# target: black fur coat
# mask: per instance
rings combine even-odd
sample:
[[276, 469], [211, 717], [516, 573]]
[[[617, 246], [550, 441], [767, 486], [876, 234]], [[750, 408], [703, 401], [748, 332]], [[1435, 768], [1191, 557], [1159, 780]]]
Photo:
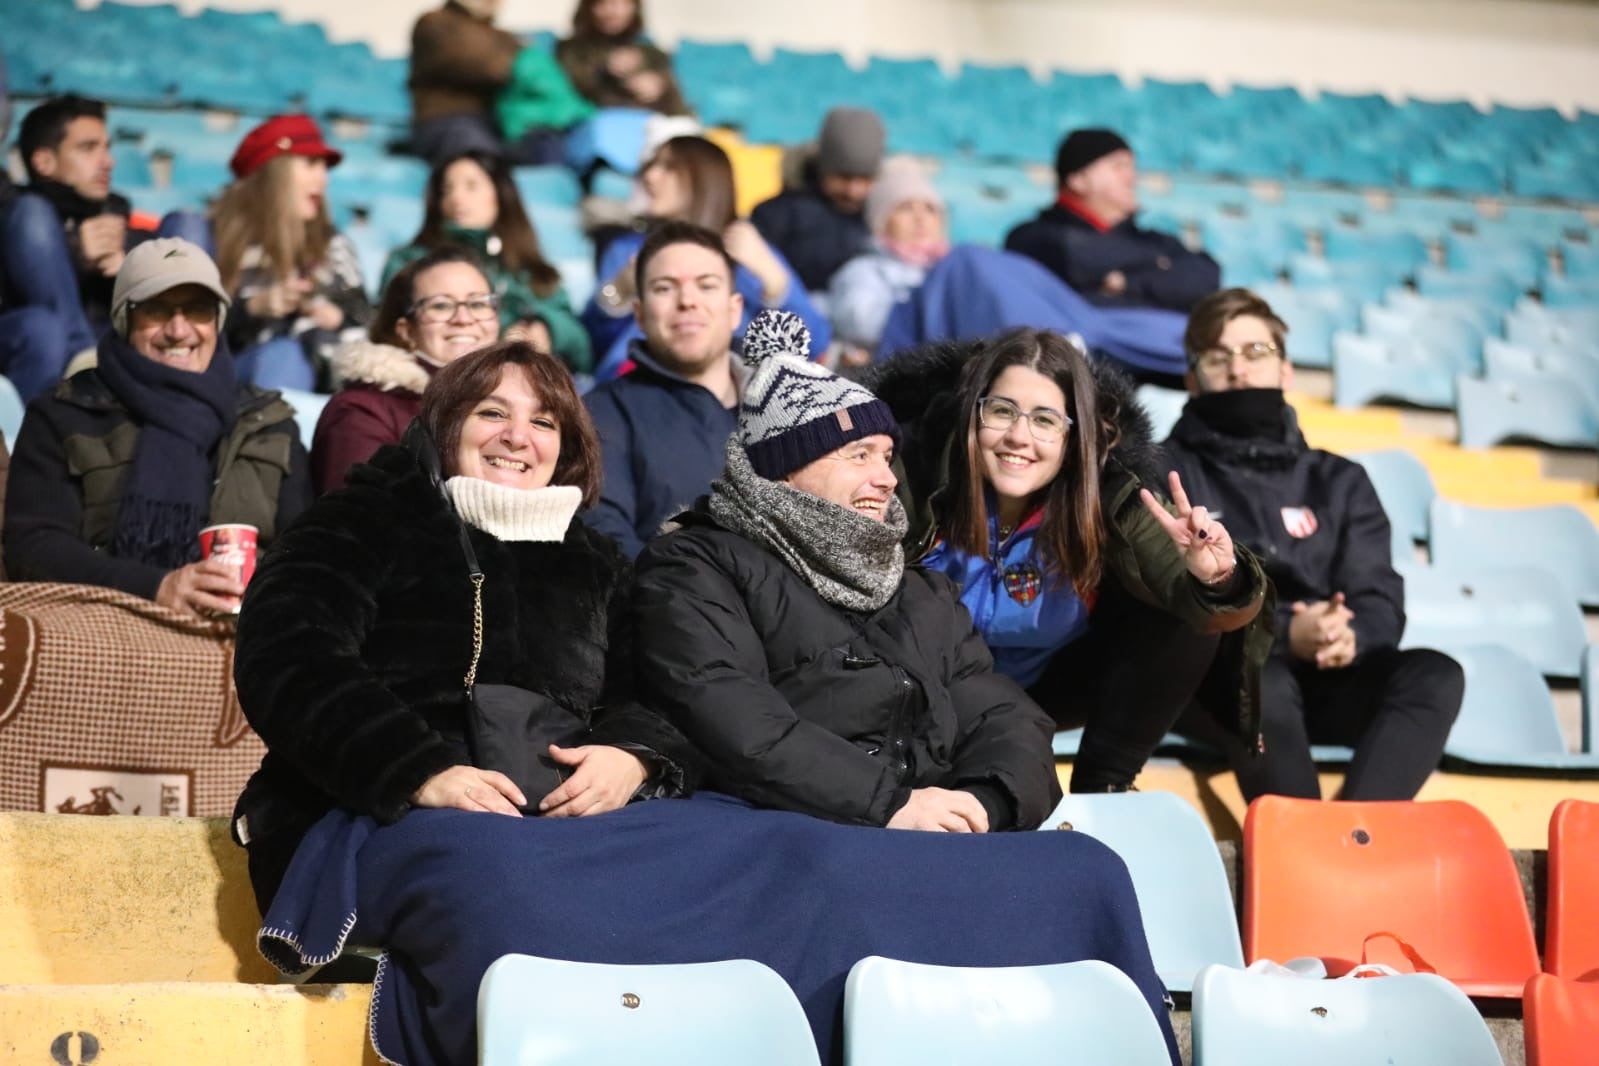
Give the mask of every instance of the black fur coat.
[[[391, 823], [408, 809], [410, 797], [431, 775], [467, 761], [465, 675], [472, 653], [472, 592], [452, 507], [409, 449], [390, 445], [350, 472], [346, 487], [316, 501], [266, 555], [248, 588], [239, 624], [234, 676], [244, 713], [270, 750], [238, 804], [251, 843], [270, 836], [282, 852], [333, 805]], [[612, 541], [574, 519], [562, 543], [504, 542], [473, 528], [471, 538], [483, 571], [484, 642], [478, 682], [516, 685], [543, 694], [591, 723], [586, 743], [619, 745], [643, 754], [660, 770], [658, 794], [683, 794], [698, 775], [699, 758], [677, 730], [633, 699], [631, 642], [625, 605], [632, 567]]]

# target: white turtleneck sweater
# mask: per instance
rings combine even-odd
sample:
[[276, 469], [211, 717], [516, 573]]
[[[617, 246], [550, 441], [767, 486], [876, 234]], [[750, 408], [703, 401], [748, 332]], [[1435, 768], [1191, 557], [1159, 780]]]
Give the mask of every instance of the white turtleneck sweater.
[[582, 498], [582, 490], [575, 486], [552, 486], [530, 490], [512, 488], [477, 478], [459, 476], [448, 479], [445, 487], [458, 513], [465, 522], [503, 541], [559, 542], [563, 541]]

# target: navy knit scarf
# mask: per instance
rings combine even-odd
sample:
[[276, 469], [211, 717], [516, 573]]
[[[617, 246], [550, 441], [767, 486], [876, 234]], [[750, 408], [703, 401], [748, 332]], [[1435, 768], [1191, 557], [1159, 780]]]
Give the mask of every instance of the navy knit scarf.
[[205, 372], [196, 373], [171, 367], [144, 356], [113, 331], [106, 332], [99, 345], [98, 373], [117, 399], [129, 410], [139, 431], [131, 471], [122, 494], [111, 549], [112, 555], [172, 569], [199, 559], [197, 534], [208, 522], [212, 486], [214, 451], [234, 422], [237, 387], [233, 360], [219, 337], [217, 350]]

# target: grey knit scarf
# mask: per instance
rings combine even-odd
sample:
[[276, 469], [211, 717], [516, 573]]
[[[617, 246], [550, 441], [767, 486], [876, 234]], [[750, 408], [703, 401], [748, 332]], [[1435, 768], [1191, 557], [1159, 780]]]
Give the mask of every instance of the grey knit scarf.
[[890, 600], [901, 584], [904, 570], [902, 539], [907, 529], [907, 516], [897, 497], [889, 500], [885, 521], [879, 521], [784, 483], [757, 476], [736, 436], [727, 441], [725, 472], [712, 483], [709, 506], [712, 516], [723, 527], [741, 535], [773, 552], [796, 572], [827, 602], [850, 611], [875, 612]]

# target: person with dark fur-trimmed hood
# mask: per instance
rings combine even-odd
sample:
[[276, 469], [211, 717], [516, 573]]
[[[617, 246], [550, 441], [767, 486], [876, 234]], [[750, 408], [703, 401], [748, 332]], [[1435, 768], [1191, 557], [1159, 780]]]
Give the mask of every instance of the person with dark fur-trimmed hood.
[[1127, 380], [1109, 367], [1092, 365], [1074, 338], [1024, 328], [988, 341], [937, 344], [905, 353], [869, 374], [868, 386], [892, 407], [904, 438], [899, 494], [910, 516], [906, 557], [952, 578], [994, 654], [996, 668], [1026, 687], [1062, 728], [1086, 727], [1070, 781], [1073, 792], [1128, 790], [1160, 739], [1204, 686], [1211, 706], [1235, 708], [1229, 725], [1251, 739], [1258, 728], [1260, 667], [1270, 643], [1273, 593], [1259, 562], [1170, 479], [1171, 507], [1151, 490], [1161, 486], [1150, 425]]

